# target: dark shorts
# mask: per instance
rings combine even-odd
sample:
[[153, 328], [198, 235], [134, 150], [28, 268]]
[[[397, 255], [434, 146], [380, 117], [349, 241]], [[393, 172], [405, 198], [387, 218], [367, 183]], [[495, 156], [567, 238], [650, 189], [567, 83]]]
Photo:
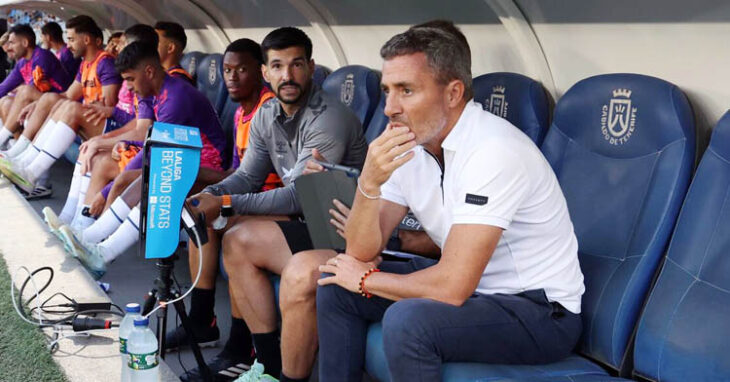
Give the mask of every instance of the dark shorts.
[[295, 254], [302, 251], [313, 249], [313, 245], [305, 222], [297, 220], [291, 220], [289, 221], [276, 221], [285, 237], [292, 254]]

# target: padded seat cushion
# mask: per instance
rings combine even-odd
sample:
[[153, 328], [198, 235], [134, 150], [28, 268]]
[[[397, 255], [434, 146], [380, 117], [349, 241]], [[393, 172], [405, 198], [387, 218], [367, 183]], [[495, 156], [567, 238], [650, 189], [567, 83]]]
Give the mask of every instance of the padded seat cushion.
[[505, 72], [483, 74], [473, 79], [474, 100], [483, 105], [484, 109], [507, 120], [525, 133], [538, 145], [542, 143], [549, 126], [549, 101], [546, 91], [540, 83], [521, 74]]
[[381, 92], [379, 83], [380, 81], [378, 74], [371, 69], [360, 65], [351, 65], [340, 68], [328, 76], [324, 81], [322, 85], [322, 89], [329, 97], [334, 98], [342, 102], [352, 110], [358, 118], [363, 126], [368, 126], [379, 100]]
[[[574, 355], [556, 363], [545, 365], [496, 365], [473, 363], [445, 363], [443, 369], [443, 381], [489, 381], [498, 380], [502, 378], [527, 376], [531, 378], [539, 376], [554, 376], [590, 374], [607, 375], [601, 367], [578, 355]], [[384, 352], [382, 344], [382, 328], [380, 323], [375, 323], [370, 326], [367, 337], [366, 370], [372, 376], [382, 382], [390, 381]]]
[[730, 275], [730, 159], [730, 113], [726, 113], [715, 127], [710, 144], [702, 158], [683, 206], [662, 271], [648, 301], [638, 328], [634, 356], [636, 374], [655, 380], [670, 381], [730, 380]]
[[542, 146], [543, 152], [555, 171], [564, 193], [579, 244], [579, 257], [586, 287], [582, 305], [584, 334], [579, 346], [579, 352], [619, 370], [651, 281], [665, 249], [689, 182], [694, 160], [695, 136], [694, 121], [689, 103], [684, 95], [675, 85], [656, 78], [633, 74], [608, 74], [589, 78], [579, 82], [566, 92], [557, 104], [554, 120]]

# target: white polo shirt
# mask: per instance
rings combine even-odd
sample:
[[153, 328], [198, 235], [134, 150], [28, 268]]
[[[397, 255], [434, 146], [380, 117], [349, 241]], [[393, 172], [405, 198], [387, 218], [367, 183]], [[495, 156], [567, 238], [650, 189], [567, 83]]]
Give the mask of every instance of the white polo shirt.
[[410, 208], [434, 242], [443, 249], [452, 224], [482, 224], [500, 227], [504, 230], [499, 242], [483, 273], [476, 292], [484, 294], [515, 294], [534, 289], [544, 289], [549, 300], [558, 302], [571, 312], [580, 313], [581, 297], [585, 289], [577, 255], [578, 246], [564, 196], [553, 170], [536, 145], [522, 132], [507, 121], [488, 112], [472, 101], [468, 103], [454, 128], [442, 143], [444, 161], [443, 168], [436, 158], [421, 146], [414, 148], [414, 158], [396, 170], [380, 190], [384, 199]]

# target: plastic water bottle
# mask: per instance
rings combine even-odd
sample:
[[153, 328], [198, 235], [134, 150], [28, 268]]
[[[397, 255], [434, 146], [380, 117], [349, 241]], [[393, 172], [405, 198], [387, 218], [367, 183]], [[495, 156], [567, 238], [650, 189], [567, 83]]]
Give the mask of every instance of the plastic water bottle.
[[120, 353], [122, 364], [121, 382], [130, 382], [130, 376], [127, 364], [129, 359], [128, 355], [127, 346], [128, 338], [134, 327], [134, 319], [140, 317], [141, 308], [139, 304], [135, 303], [128, 303], [125, 308], [126, 313], [120, 324], [119, 330]]
[[148, 328], [149, 320], [148, 318], [139, 317], [134, 320], [134, 327], [127, 341], [127, 350], [129, 355], [128, 368], [132, 382], [139, 382], [158, 381], [159, 368], [158, 351], [158, 343], [154, 333]]

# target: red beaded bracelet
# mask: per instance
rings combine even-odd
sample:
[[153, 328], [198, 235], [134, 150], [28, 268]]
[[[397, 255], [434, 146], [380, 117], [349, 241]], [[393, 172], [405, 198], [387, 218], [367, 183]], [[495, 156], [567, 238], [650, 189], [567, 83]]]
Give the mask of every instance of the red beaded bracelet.
[[367, 277], [376, 272], [380, 272], [380, 270], [376, 268], [372, 268], [367, 271], [361, 277], [359, 284], [359, 289], [358, 291], [361, 295], [362, 296], [366, 298], [371, 298], [372, 294], [368, 292], [365, 288], [364, 283]]

